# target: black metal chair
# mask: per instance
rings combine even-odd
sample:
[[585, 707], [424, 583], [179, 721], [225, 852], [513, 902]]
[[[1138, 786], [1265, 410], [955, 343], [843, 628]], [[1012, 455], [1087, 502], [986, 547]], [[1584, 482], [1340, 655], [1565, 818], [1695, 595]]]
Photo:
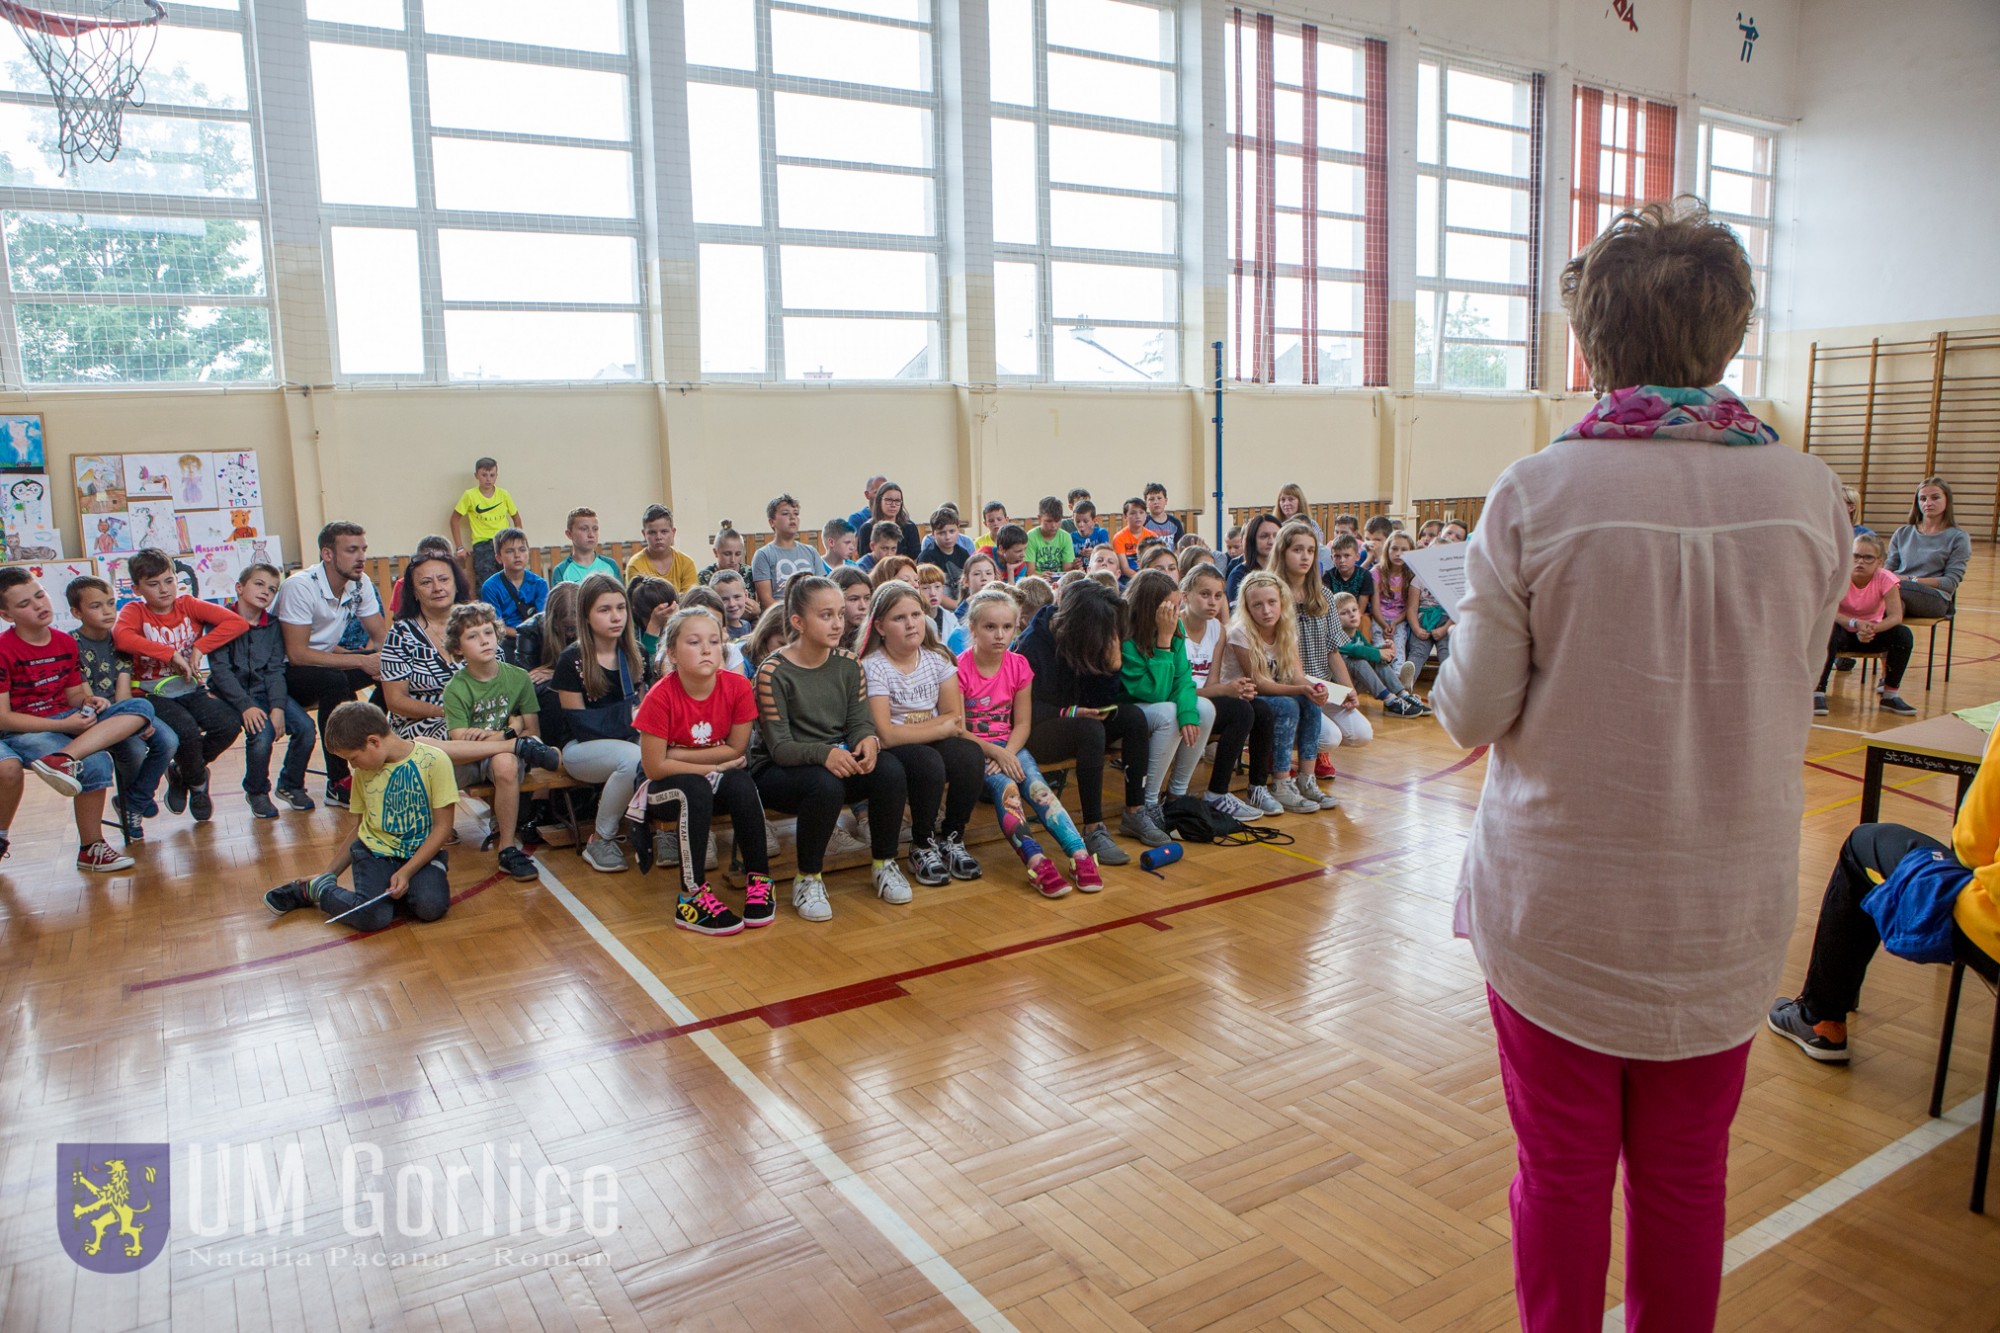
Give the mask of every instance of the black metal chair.
[[1970, 1211], [1983, 1215], [1996, 1108], [1996, 1092], [2000, 1090], [2000, 963], [1981, 950], [1954, 925], [1953, 930], [1954, 958], [1944, 1014], [1939, 1052], [1929, 1110], [1931, 1117], [1942, 1116], [1942, 1107], [1964, 975], [1969, 966], [1996, 992], [1995, 1018], [1990, 1039]]

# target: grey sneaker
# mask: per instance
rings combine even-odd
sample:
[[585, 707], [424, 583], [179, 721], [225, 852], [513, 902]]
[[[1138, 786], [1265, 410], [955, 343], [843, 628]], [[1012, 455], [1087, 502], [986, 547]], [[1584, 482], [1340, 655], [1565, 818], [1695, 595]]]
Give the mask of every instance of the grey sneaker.
[[1242, 822], [1251, 822], [1262, 818], [1265, 812], [1259, 807], [1235, 797], [1232, 793], [1207, 793], [1203, 799], [1208, 806], [1219, 813], [1232, 817]]
[[1416, 663], [1407, 659], [1398, 663], [1396, 667], [1396, 673], [1404, 691], [1410, 691], [1413, 687], [1419, 673], [1419, 669]]
[[246, 798], [248, 806], [254, 817], [261, 819], [275, 819], [279, 817], [279, 811], [267, 793], [249, 793]]
[[[912, 871], [918, 883], [928, 887], [935, 887], [948, 883], [951, 877], [942, 852], [936, 838], [928, 842], [912, 846], [909, 856]], [[879, 891], [882, 885], [878, 873], [877, 886]]]
[[936, 845], [943, 856], [952, 878], [963, 881], [978, 879], [983, 875], [983, 869], [977, 859], [972, 856], [966, 848], [961, 834], [950, 834], [940, 839]]
[[1771, 1031], [1794, 1042], [1808, 1056], [1821, 1063], [1844, 1064], [1849, 1062], [1846, 1023], [1837, 1021], [1809, 1022], [1799, 999], [1780, 999], [1774, 1003], [1767, 1017], [1767, 1024]]
[[1311, 772], [1299, 774], [1295, 781], [1296, 790], [1302, 799], [1314, 802], [1317, 809], [1322, 811], [1337, 808], [1339, 804], [1338, 797], [1318, 787], [1315, 777]]
[[653, 833], [653, 861], [656, 866], [675, 867], [679, 866], [681, 861], [678, 832], [657, 828]]
[[1251, 786], [1247, 793], [1249, 803], [1255, 806], [1263, 815], [1277, 815], [1285, 812], [1285, 808], [1275, 797], [1268, 786]]
[[1126, 812], [1121, 819], [1120, 832], [1126, 836], [1136, 838], [1150, 848], [1164, 845], [1171, 840], [1163, 827], [1159, 815], [1160, 807], [1156, 804], [1150, 804]]
[[1320, 809], [1317, 800], [1308, 800], [1299, 791], [1293, 779], [1288, 777], [1276, 779], [1271, 785], [1270, 793], [1285, 811], [1292, 813], [1315, 813]]
[[628, 864], [623, 850], [616, 841], [592, 835], [583, 854], [583, 859], [593, 868], [604, 873], [619, 873], [628, 870]]
[[866, 836], [857, 837], [836, 826], [830, 837], [824, 854], [825, 860], [847, 859], [858, 855], [866, 857], [871, 855], [870, 844]]
[[823, 922], [831, 919], [832, 913], [823, 879], [817, 875], [799, 875], [793, 882], [792, 905], [802, 919], [814, 922]]
[[874, 868], [872, 876], [876, 892], [884, 902], [894, 905], [908, 904], [912, 899], [912, 889], [896, 861], [889, 860]]
[[1103, 825], [1099, 824], [1084, 835], [1086, 852], [1101, 865], [1122, 866], [1130, 864], [1131, 858], [1118, 844]]

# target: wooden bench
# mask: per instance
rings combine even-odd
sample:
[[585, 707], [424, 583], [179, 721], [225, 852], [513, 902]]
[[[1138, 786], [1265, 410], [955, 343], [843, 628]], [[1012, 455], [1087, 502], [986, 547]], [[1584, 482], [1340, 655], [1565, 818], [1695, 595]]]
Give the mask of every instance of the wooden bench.
[[[554, 772], [534, 768], [523, 777], [520, 788], [522, 796], [552, 794], [560, 808], [561, 817], [575, 847], [580, 851], [585, 843], [575, 806], [575, 793], [590, 786], [571, 777], [559, 769]], [[480, 783], [461, 788], [461, 794], [480, 800], [490, 807], [495, 803], [496, 791], [492, 783]]]
[[1448, 522], [1456, 521], [1465, 525], [1469, 531], [1477, 522], [1482, 511], [1485, 500], [1483, 496], [1423, 499], [1413, 501], [1419, 524], [1433, 520]]
[[[1364, 527], [1371, 517], [1388, 514], [1390, 503], [1386, 500], [1309, 503], [1307, 512], [1320, 527], [1323, 535], [1333, 532], [1335, 516], [1352, 513]], [[1268, 507], [1261, 505], [1248, 507], [1230, 506], [1231, 525], [1245, 525], [1258, 514], [1274, 512]]]

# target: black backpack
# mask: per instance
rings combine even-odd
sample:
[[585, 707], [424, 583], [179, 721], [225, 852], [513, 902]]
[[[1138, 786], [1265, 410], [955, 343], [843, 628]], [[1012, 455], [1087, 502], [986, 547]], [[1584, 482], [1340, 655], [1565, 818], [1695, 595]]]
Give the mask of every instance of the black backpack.
[[1170, 836], [1184, 844], [1208, 844], [1228, 846], [1265, 845], [1290, 845], [1295, 841], [1290, 835], [1279, 831], [1250, 825], [1210, 807], [1203, 799], [1193, 796], [1169, 796], [1163, 801], [1164, 823]]

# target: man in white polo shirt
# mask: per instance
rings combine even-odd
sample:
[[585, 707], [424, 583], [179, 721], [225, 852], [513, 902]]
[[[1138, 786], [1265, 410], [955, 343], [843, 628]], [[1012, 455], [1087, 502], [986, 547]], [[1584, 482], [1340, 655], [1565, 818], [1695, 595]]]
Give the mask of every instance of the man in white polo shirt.
[[[319, 534], [320, 562], [301, 569], [286, 581], [275, 604], [288, 660], [287, 691], [300, 705], [317, 708], [320, 733], [323, 737], [332, 711], [381, 678], [380, 650], [388, 629], [375, 587], [363, 576], [367, 544], [361, 525], [337, 520], [326, 525]], [[345, 808], [349, 803], [350, 775], [346, 761], [329, 749], [325, 751], [328, 804]]]

